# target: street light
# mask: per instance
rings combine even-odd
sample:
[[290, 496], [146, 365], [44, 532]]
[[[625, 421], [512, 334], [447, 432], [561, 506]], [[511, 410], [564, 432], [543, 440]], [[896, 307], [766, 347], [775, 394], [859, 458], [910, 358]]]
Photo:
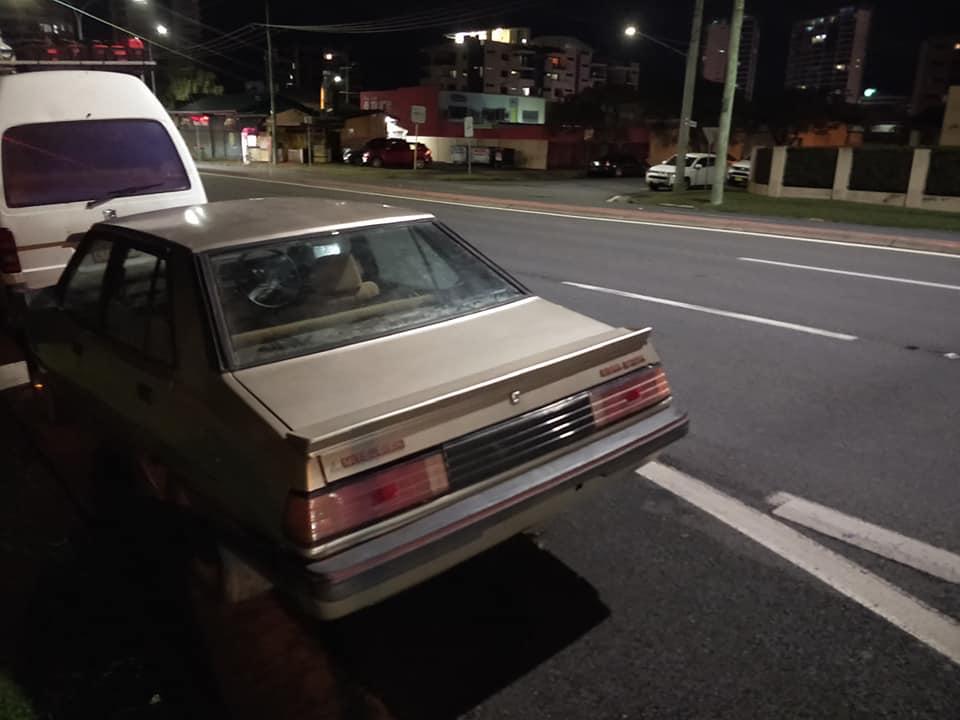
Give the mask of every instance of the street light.
[[333, 82], [338, 84], [342, 82], [343, 80], [342, 76], [338, 75], [333, 76]]
[[331, 52], [326, 52], [323, 57], [325, 61], [332, 61], [334, 58], [334, 54]]
[[168, 35], [168, 28], [162, 24], [158, 24], [156, 28], [157, 35], [164, 36]]
[[636, 36], [638, 33], [638, 28], [634, 25], [627, 25], [624, 30], [624, 35], [631, 38]]

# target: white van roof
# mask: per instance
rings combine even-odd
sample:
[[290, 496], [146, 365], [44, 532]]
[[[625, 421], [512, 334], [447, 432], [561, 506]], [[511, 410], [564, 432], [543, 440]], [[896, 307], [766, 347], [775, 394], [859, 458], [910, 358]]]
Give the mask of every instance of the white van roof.
[[142, 93], [143, 83], [138, 77], [122, 73], [96, 70], [86, 71], [57, 70], [21, 73], [13, 75], [0, 75], [0, 131], [12, 126], [30, 123], [98, 119], [131, 118], [159, 119], [169, 117], [161, 104], [150, 92]]

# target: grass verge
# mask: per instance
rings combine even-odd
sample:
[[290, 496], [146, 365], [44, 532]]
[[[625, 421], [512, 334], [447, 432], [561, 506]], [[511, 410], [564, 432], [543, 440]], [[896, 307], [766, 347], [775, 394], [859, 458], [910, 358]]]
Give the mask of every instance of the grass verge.
[[753, 194], [737, 189], [728, 189], [725, 193], [723, 206], [711, 206], [709, 198], [709, 190], [700, 190], [678, 193], [645, 193], [632, 196], [630, 202], [650, 207], [665, 204], [688, 205], [696, 209], [710, 212], [752, 215], [830, 222], [928, 230], [960, 232], [960, 214], [896, 207], [839, 201], [784, 198], [774, 198]]
[[0, 720], [32, 720], [36, 717], [29, 701], [20, 689], [6, 673], [0, 671]]

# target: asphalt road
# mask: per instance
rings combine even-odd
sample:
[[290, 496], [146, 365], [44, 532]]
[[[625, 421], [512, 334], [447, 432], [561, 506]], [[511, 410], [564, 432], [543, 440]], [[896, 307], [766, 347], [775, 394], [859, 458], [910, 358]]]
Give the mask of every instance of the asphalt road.
[[[960, 704], [960, 666], [741, 534], [637, 475], [625, 475], [548, 527], [540, 548], [516, 544], [322, 634], [352, 678], [399, 717], [648, 718], [955, 718]], [[960, 258], [710, 232], [405, 201], [434, 213], [541, 295], [617, 326], [651, 326], [677, 395], [692, 415], [692, 436], [670, 449], [663, 461], [760, 510], [771, 493], [790, 493], [960, 554], [960, 359], [949, 358], [960, 351]], [[810, 536], [954, 618], [960, 618], [960, 587], [811, 532]], [[244, 179], [206, 176], [210, 200], [282, 194], [352, 197], [345, 194]]]

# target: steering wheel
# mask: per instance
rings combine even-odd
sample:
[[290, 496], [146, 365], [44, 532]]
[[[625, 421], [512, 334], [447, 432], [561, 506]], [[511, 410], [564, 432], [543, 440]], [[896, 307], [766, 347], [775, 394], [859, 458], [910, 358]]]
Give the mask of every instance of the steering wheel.
[[274, 249], [255, 249], [242, 254], [239, 259], [241, 270], [238, 288], [248, 301], [261, 308], [276, 309], [289, 305], [299, 297], [303, 283], [296, 263], [284, 252]]

